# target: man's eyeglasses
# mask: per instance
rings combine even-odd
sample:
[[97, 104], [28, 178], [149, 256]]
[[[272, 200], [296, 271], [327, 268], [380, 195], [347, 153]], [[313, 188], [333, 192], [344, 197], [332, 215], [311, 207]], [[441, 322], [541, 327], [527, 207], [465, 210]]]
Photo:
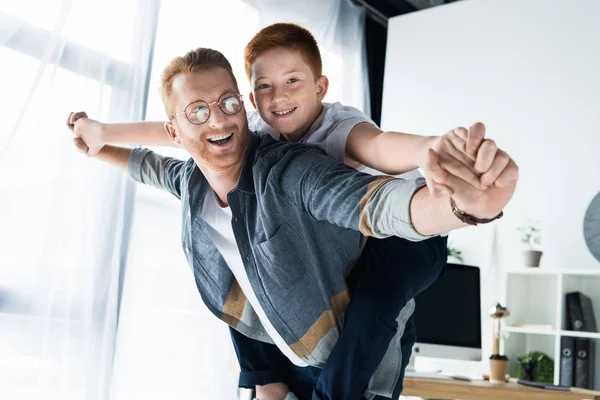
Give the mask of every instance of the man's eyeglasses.
[[187, 119], [193, 124], [199, 125], [205, 122], [209, 119], [211, 113], [210, 108], [211, 104], [217, 103], [222, 112], [228, 115], [234, 115], [241, 111], [243, 104], [242, 96], [238, 93], [225, 93], [217, 100], [210, 103], [200, 100], [191, 103], [185, 107], [184, 111], [181, 112], [174, 115], [169, 119], [170, 121], [180, 115], [185, 114]]

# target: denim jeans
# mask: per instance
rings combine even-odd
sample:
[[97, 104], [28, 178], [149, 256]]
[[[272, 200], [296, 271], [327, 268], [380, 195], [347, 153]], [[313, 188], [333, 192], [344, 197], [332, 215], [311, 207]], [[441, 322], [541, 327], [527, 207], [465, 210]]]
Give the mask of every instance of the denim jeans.
[[[407, 302], [429, 286], [445, 272], [447, 237], [436, 237], [420, 242], [412, 242], [395, 237], [384, 239], [368, 239], [360, 260], [347, 279], [351, 300], [346, 311], [343, 330], [323, 369], [312, 367], [296, 367], [273, 345], [253, 340], [231, 329], [231, 335], [241, 368], [239, 387], [252, 387], [277, 382], [285, 382], [300, 399], [325, 400], [339, 399], [350, 400], [361, 400], [371, 378], [384, 357], [391, 341], [398, 332], [396, 318]], [[400, 395], [405, 371], [416, 339], [416, 329], [412, 315], [404, 327], [401, 338], [402, 366], [399, 377], [389, 377], [396, 381], [393, 399]], [[385, 399], [378, 395], [375, 399]]]

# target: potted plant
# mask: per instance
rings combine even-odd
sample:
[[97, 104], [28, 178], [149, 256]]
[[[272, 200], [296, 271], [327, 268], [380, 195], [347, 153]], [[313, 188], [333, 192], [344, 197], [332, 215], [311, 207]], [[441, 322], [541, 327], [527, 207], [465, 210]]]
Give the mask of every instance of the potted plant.
[[447, 251], [446, 251], [448, 259], [455, 259], [461, 263], [465, 262], [462, 255], [462, 251], [452, 247], [447, 247]]
[[531, 267], [539, 267], [540, 260], [543, 252], [538, 249], [541, 244], [541, 230], [537, 221], [530, 221], [529, 223], [518, 228], [521, 233], [521, 241], [529, 247], [523, 251], [523, 256], [525, 265]]
[[514, 366], [513, 376], [517, 377], [522, 380], [541, 382], [552, 384], [554, 375], [554, 360], [542, 352], [533, 351], [517, 357], [518, 362]]

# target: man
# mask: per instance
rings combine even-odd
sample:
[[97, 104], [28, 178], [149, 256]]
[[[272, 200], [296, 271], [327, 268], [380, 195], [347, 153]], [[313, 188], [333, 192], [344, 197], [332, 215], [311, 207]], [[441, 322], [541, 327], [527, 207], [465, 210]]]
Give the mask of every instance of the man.
[[[335, 343], [349, 299], [345, 278], [362, 251], [363, 234], [374, 237], [401, 236], [416, 240], [463, 226], [459, 217], [487, 221], [497, 217], [514, 192], [518, 170], [512, 159], [493, 185], [485, 190], [478, 189], [439, 168], [435, 151], [429, 151], [429, 162], [456, 204], [453, 213], [448, 196], [432, 197], [421, 182], [363, 175], [334, 162], [315, 148], [283, 143], [250, 135], [241, 100], [229, 64], [220, 53], [207, 49], [198, 49], [174, 60], [164, 71], [161, 94], [171, 120], [164, 125], [171, 139], [191, 152], [192, 160], [183, 162], [158, 156], [149, 151], [107, 147], [98, 152], [98, 157], [130, 171], [134, 179], [168, 190], [183, 201], [183, 243], [201, 295], [211, 311], [246, 336], [268, 342], [273, 341], [290, 360], [299, 366], [322, 366]], [[476, 153], [482, 144], [482, 126], [476, 125], [471, 135], [453, 137], [458, 152], [477, 154], [473, 163], [492, 165], [494, 155]], [[370, 393], [392, 396], [396, 385], [388, 379], [370, 388]], [[381, 374], [398, 372], [398, 360], [385, 360]]]

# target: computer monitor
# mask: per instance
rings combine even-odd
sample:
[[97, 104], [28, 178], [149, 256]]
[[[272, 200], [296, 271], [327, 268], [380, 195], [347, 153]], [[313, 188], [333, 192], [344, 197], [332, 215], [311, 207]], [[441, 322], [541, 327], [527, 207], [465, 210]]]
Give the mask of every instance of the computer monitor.
[[417, 339], [412, 352], [416, 356], [476, 361], [481, 361], [481, 348], [482, 344], [481, 333], [480, 278], [480, 271], [477, 267], [448, 263], [446, 274], [421, 293], [416, 298], [416, 308], [414, 313], [416, 326]]

